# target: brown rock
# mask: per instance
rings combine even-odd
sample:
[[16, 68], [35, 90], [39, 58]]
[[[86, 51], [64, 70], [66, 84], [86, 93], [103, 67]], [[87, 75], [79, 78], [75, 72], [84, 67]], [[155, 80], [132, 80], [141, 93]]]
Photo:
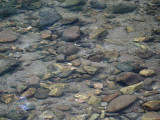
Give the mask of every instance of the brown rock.
[[132, 85], [140, 82], [143, 81], [143, 78], [138, 74], [131, 72], [125, 72], [121, 73], [117, 76], [116, 81], [121, 84], [128, 85]]
[[68, 28], [64, 31], [62, 35], [62, 39], [66, 41], [74, 41], [78, 39], [79, 39], [80, 35], [80, 28], [77, 26], [73, 26], [69, 28]]
[[149, 101], [147, 102], [142, 105], [143, 109], [150, 110], [160, 110], [160, 101]]
[[50, 30], [44, 30], [40, 32], [42, 38], [44, 39], [51, 38], [51, 34], [52, 34]]
[[17, 34], [11, 31], [4, 31], [0, 32], [0, 42], [4, 43], [7, 42], [11, 42], [16, 40], [18, 36]]
[[107, 108], [107, 112], [117, 112], [126, 108], [131, 104], [136, 101], [137, 97], [133, 95], [122, 95], [112, 100], [109, 104]]
[[79, 56], [77, 55], [70, 55], [72, 56], [68, 56], [67, 59], [69, 61], [71, 61], [79, 58]]
[[112, 94], [105, 96], [104, 96], [101, 98], [103, 102], [109, 102], [121, 94], [118, 92], [116, 93]]
[[142, 117], [141, 120], [160, 120], [160, 113], [158, 112], [149, 112], [145, 113]]
[[73, 66], [79, 66], [81, 63], [80, 59], [75, 59], [77, 60], [72, 60], [71, 62]]
[[36, 90], [36, 88], [30, 88], [26, 90], [21, 96], [22, 97], [31, 98], [29, 97], [33, 96]]
[[141, 58], [145, 59], [149, 58], [153, 56], [153, 53], [151, 51], [145, 50], [140, 50], [142, 51], [137, 51], [137, 56], [139, 56]]

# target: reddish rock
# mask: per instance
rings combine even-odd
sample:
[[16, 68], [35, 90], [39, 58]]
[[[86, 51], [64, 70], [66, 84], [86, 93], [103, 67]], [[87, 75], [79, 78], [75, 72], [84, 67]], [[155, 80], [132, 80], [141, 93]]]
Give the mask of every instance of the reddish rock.
[[68, 28], [64, 31], [62, 35], [62, 39], [66, 41], [74, 41], [78, 39], [79, 39], [80, 35], [80, 28], [77, 26], [73, 26], [69, 28]]
[[118, 92], [116, 93], [112, 94], [105, 96], [104, 96], [101, 98], [103, 102], [109, 102], [121, 94]]
[[121, 84], [126, 85], [132, 85], [140, 82], [143, 81], [143, 78], [138, 74], [131, 72], [125, 72], [121, 73], [117, 76], [116, 81]]

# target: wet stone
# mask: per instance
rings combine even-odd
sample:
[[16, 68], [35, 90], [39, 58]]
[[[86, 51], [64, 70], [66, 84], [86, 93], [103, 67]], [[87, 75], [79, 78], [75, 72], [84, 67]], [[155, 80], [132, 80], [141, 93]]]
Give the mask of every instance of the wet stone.
[[133, 12], [136, 8], [137, 7], [133, 4], [127, 2], [123, 2], [118, 4], [113, 6], [112, 8], [112, 12], [115, 14], [122, 14], [130, 12]]
[[97, 72], [97, 68], [90, 66], [84, 66], [84, 70], [89, 74], [95, 74]]
[[123, 93], [121, 94], [132, 94], [138, 90], [144, 87], [144, 83], [142, 82], [139, 83], [125, 87], [121, 88], [120, 91], [121, 92]]
[[29, 86], [30, 88], [30, 86], [34, 87], [38, 87], [39, 86], [40, 78], [38, 76], [34, 75], [30, 76], [30, 77], [26, 79], [26, 83], [28, 87]]
[[53, 24], [59, 20], [60, 18], [60, 17], [54, 8], [49, 8], [45, 7], [45, 8], [40, 9], [39, 14], [39, 22], [38, 27], [42, 28], [42, 27]]
[[30, 88], [26, 90], [21, 96], [22, 97], [24, 97], [29, 98], [33, 96], [36, 90], [36, 88]]
[[20, 64], [20, 61], [19, 61], [15, 59], [13, 59], [4, 55], [0, 54], [0, 74], [4, 74], [3, 73], [8, 71], [8, 72], [12, 70], [14, 70], [14, 68]]
[[145, 113], [142, 117], [141, 120], [159, 120], [160, 118], [160, 113], [158, 112], [149, 112]]
[[79, 21], [79, 18], [77, 17], [67, 17], [69, 18], [64, 18], [60, 20], [61, 24], [66, 25], [72, 24]]
[[34, 96], [35, 98], [40, 99], [45, 99], [49, 96], [48, 93], [49, 95], [49, 90], [41, 88], [38, 88], [35, 93]]
[[65, 60], [65, 56], [62, 54], [58, 54], [60, 55], [57, 55], [55, 59], [56, 59], [57, 62], [64, 62]]
[[63, 92], [63, 89], [61, 88], [55, 88], [57, 87], [54, 88], [50, 91], [49, 96], [58, 97], [62, 96]]
[[54, 118], [54, 114], [50, 111], [44, 111], [39, 117], [39, 119], [53, 119]]
[[134, 102], [136, 101], [137, 97], [133, 95], [122, 95], [112, 100], [107, 107], [107, 111], [110, 112], [117, 112], [122, 110], [126, 108]]
[[155, 71], [150, 69], [144, 69], [142, 70], [138, 73], [142, 76], [148, 77], [149, 76], [153, 76], [155, 73]]
[[77, 46], [70, 44], [71, 45], [67, 45], [59, 47], [57, 51], [59, 52], [57, 53], [64, 54], [66, 56], [68, 56], [73, 55], [78, 53], [79, 49]]
[[143, 109], [148, 110], [155, 111], [160, 110], [160, 101], [149, 101], [147, 102], [142, 105]]
[[116, 66], [117, 68], [118, 69], [124, 71], [124, 72], [128, 72], [133, 70], [133, 66], [128, 62], [124, 62], [122, 63], [121, 63]]
[[15, 41], [18, 37], [18, 35], [12, 31], [3, 31], [1, 32], [0, 33], [0, 42], [3, 43], [11, 42]]
[[143, 78], [138, 74], [131, 72], [125, 72], [121, 73], [117, 76], [116, 81], [121, 84], [126, 85], [132, 85], [140, 82], [143, 81]]
[[62, 37], [63, 40], [72, 42], [80, 38], [80, 28], [77, 26], [73, 26], [68, 28], [63, 32]]
[[88, 101], [88, 104], [93, 105], [97, 105], [101, 102], [101, 98], [97, 96], [91, 96]]
[[51, 38], [51, 34], [52, 34], [50, 30], [44, 30], [40, 32], [42, 38], [45, 39], [50, 39]]
[[85, 4], [84, 0], [64, 0], [66, 1], [62, 3], [61, 6], [66, 8], [71, 7], [77, 6]]
[[81, 65], [81, 63], [80, 59], [74, 59], [76, 60], [72, 60], [71, 62], [73, 66], [77, 66], [76, 67]]
[[105, 4], [105, 0], [90, 0], [90, 2], [89, 2], [91, 7], [97, 9], [104, 9], [108, 6]]
[[142, 51], [137, 51], [137, 56], [141, 57], [139, 58], [147, 59], [152, 57], [153, 55], [154, 54], [150, 51], [146, 50], [140, 50]]
[[121, 94], [118, 92], [116, 93], [104, 96], [101, 97], [103, 98], [101, 98], [103, 102], [109, 102]]
[[99, 119], [97, 118], [101, 115], [97, 113], [95, 113], [91, 115], [92, 116], [87, 119], [90, 120], [94, 120]]
[[56, 106], [56, 109], [63, 111], [67, 111], [71, 110], [71, 107], [67, 105], [64, 104]]

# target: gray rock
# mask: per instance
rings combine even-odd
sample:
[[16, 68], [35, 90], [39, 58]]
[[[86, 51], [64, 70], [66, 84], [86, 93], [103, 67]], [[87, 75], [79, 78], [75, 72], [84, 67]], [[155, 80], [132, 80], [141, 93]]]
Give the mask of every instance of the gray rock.
[[57, 22], [60, 18], [59, 14], [58, 14], [54, 8], [50, 8], [44, 7], [46, 8], [42, 8], [39, 12], [39, 18], [40, 22], [39, 23], [39, 27], [41, 28], [48, 25], [51, 25]]
[[76, 46], [72, 44], [67, 44], [69, 45], [62, 46], [57, 49], [58, 53], [63, 54], [66, 56], [71, 56], [69, 55], [77, 54], [79, 50], [80, 49]]
[[90, 0], [90, 5], [92, 8], [101, 9], [105, 9], [107, 6], [105, 2], [105, 0]]
[[78, 39], [79, 39], [80, 35], [80, 28], [77, 26], [73, 26], [68, 28], [63, 32], [62, 37], [62, 39], [66, 41], [74, 41]]
[[121, 70], [125, 72], [128, 72], [133, 70], [133, 66], [128, 62], [123, 62], [121, 63], [116, 66], [117, 68], [117, 69]]
[[15, 69], [15, 67], [19, 65], [20, 63], [21, 62], [15, 59], [10, 58], [7, 56], [0, 54], [0, 74], [4, 74], [2, 73]]
[[38, 88], [35, 93], [34, 96], [35, 98], [42, 99], [46, 99], [49, 95], [49, 90], [41, 88]]
[[30, 77], [26, 79], [26, 84], [30, 87], [38, 87], [39, 86], [40, 78], [38, 76], [34, 75], [30, 76]]
[[111, 101], [107, 107], [107, 111], [110, 112], [117, 112], [126, 108], [131, 104], [136, 101], [137, 97], [133, 95], [122, 95], [118, 97]]
[[118, 4], [113, 6], [112, 8], [112, 12], [115, 14], [122, 14], [130, 12], [133, 12], [136, 8], [137, 7], [133, 4], [127, 2], [123, 2]]
[[62, 54], [58, 55], [57, 55], [55, 59], [56, 59], [57, 62], [64, 62], [65, 60], [65, 56]]

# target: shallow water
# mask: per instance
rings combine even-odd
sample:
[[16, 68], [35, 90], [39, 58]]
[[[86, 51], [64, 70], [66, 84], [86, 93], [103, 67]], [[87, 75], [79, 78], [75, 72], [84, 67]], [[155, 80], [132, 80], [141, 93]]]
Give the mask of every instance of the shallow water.
[[140, 1], [134, 0], [120, 0], [116, 1], [110, 0], [90, 0], [86, 1], [80, 0], [38, 0], [12, 1], [8, 1], [0, 1], [0, 61], [1, 65], [0, 72], [0, 120], [134, 120], [147, 120], [147, 118], [154, 120], [160, 119], [159, 110], [160, 110], [159, 101], [160, 84], [159, 80], [160, 76], [160, 52], [160, 42], [160, 12], [160, 2], [156, 0], [151, 1], [147, 0]]

